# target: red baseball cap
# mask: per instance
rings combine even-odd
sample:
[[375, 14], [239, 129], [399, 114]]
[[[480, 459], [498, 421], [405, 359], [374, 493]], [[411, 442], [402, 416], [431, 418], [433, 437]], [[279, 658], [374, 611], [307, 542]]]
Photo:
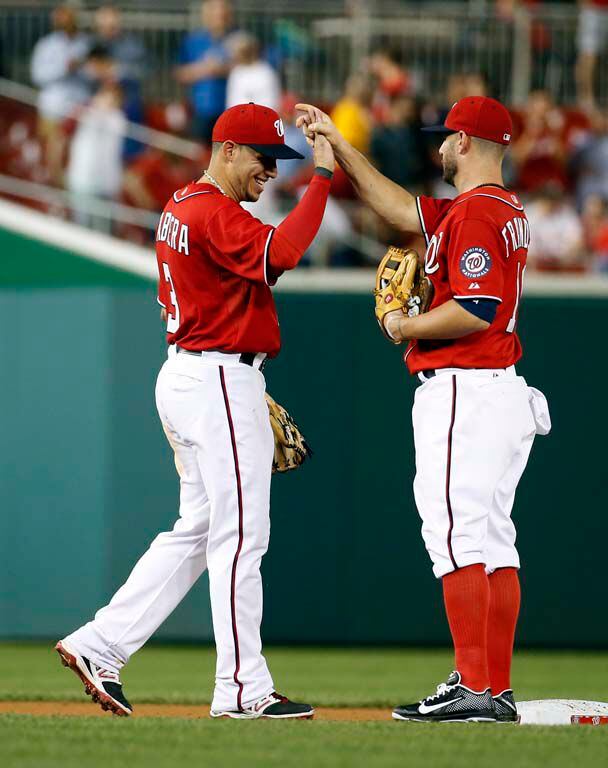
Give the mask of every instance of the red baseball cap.
[[218, 142], [231, 141], [249, 146], [267, 157], [278, 159], [303, 159], [303, 155], [285, 144], [283, 123], [277, 112], [271, 108], [251, 103], [237, 105], [226, 110], [220, 115], [214, 126], [212, 134], [212, 142]]
[[462, 131], [468, 135], [505, 145], [510, 144], [513, 132], [513, 126], [509, 111], [498, 101], [489, 97], [477, 96], [471, 96], [461, 99], [453, 105], [446, 118], [444, 124], [422, 128], [423, 131], [449, 134]]

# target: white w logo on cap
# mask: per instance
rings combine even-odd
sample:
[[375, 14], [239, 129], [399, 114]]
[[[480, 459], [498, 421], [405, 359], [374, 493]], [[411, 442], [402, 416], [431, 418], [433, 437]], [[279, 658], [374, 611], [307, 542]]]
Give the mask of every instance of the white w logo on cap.
[[284, 128], [283, 123], [281, 119], [279, 119], [274, 122], [274, 126], [277, 131], [278, 136], [280, 137], [284, 136]]

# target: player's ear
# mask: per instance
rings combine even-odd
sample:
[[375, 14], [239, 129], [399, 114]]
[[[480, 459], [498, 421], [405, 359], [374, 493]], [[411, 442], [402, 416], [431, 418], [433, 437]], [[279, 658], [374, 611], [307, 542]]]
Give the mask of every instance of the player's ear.
[[238, 145], [233, 142], [229, 140], [222, 143], [222, 153], [225, 160], [229, 162], [233, 160], [236, 154]]
[[472, 138], [462, 131], [459, 131], [459, 138], [457, 144], [457, 152], [462, 155], [466, 154], [470, 151], [472, 144], [471, 139]]

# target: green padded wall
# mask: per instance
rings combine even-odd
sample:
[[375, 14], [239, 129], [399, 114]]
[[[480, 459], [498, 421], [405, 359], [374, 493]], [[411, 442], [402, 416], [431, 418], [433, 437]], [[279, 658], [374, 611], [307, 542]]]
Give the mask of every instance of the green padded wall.
[[[55, 637], [71, 630], [111, 596], [155, 534], [173, 523], [177, 508], [177, 477], [154, 408], [154, 381], [164, 353], [154, 286], [51, 249], [45, 284], [36, 276], [46, 247], [0, 234], [0, 247], [19, 251], [28, 262], [15, 260], [0, 272], [1, 351], [0, 398], [2, 405], [0, 555], [3, 564], [0, 591], [0, 637]], [[269, 642], [444, 644], [448, 639], [439, 585], [432, 576], [411, 491], [414, 468], [410, 412], [415, 383], [402, 366], [400, 351], [383, 341], [373, 320], [369, 295], [277, 294], [284, 344], [282, 355], [267, 366], [268, 390], [291, 410], [317, 451], [312, 461], [300, 471], [273, 480], [271, 546], [263, 565], [265, 592], [264, 638]], [[515, 504], [524, 591], [519, 641], [530, 646], [606, 647], [608, 624], [601, 573], [608, 534], [604, 485], [605, 381], [608, 366], [598, 355], [608, 321], [608, 299], [568, 299], [546, 298], [526, 299], [520, 325], [526, 352], [519, 371], [549, 397], [554, 424], [552, 435], [537, 440]], [[209, 640], [212, 635], [205, 578], [159, 632], [160, 638]]]

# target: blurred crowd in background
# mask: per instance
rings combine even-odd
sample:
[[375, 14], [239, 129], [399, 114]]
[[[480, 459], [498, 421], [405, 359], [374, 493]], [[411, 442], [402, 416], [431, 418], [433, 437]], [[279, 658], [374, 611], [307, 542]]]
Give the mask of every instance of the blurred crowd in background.
[[[31, 82], [38, 91], [35, 119], [17, 105], [3, 107], [0, 128], [0, 172], [68, 191], [71, 205], [44, 203], [37, 206], [87, 225], [108, 230], [107, 219], [98, 220], [87, 200], [104, 200], [158, 213], [174, 190], [200, 175], [208, 157], [212, 127], [218, 115], [231, 105], [251, 101], [275, 108], [284, 121], [287, 142], [305, 154], [305, 161], [279, 161], [279, 176], [251, 211], [265, 222], [278, 223], [304, 189], [312, 173], [310, 150], [295, 124], [295, 104], [311, 95], [285, 91], [281, 62], [271, 48], [263, 48], [256, 37], [236, 26], [230, 0], [205, 0], [200, 5], [199, 27], [183, 36], [172, 76], [182, 89], [183, 99], [169, 103], [149, 103], [144, 97], [144, 80], [154, 76], [154, 63], [141, 38], [124, 30], [118, 6], [99, 5], [88, 28], [81, 27], [77, 10], [69, 4], [51, 10], [52, 30], [39, 39], [31, 53]], [[510, 105], [514, 122], [514, 140], [505, 167], [506, 183], [525, 199], [533, 236], [528, 260], [531, 269], [608, 272], [608, 112], [598, 105], [593, 88], [599, 54], [608, 43], [608, 0], [580, 2], [576, 65], [577, 102], [557, 105], [539, 77], [524, 104]], [[442, 181], [437, 142], [419, 131], [421, 126], [442, 120], [453, 103], [466, 95], [495, 95], [484, 71], [462, 71], [449, 73], [442, 93], [426, 93], [418, 73], [405, 67], [399, 50], [379, 39], [344, 82], [339, 99], [319, 105], [329, 113], [344, 136], [394, 182], [415, 193], [449, 197], [455, 192]], [[375, 259], [381, 244], [403, 242], [403, 236], [389, 229], [358, 202], [347, 177], [338, 168], [322, 231], [310, 255], [310, 262], [341, 266], [363, 265]], [[132, 127], [143, 126], [191, 140], [192, 152], [166, 151], [146, 143]], [[151, 242], [154, 231], [116, 219], [109, 226], [114, 235], [145, 244]], [[534, 30], [535, 66], [542, 69], [543, 27]], [[496, 0], [496, 12], [508, 19], [518, 2], [514, 0]], [[534, 0], [521, 0], [526, 6], [535, 6]]]

